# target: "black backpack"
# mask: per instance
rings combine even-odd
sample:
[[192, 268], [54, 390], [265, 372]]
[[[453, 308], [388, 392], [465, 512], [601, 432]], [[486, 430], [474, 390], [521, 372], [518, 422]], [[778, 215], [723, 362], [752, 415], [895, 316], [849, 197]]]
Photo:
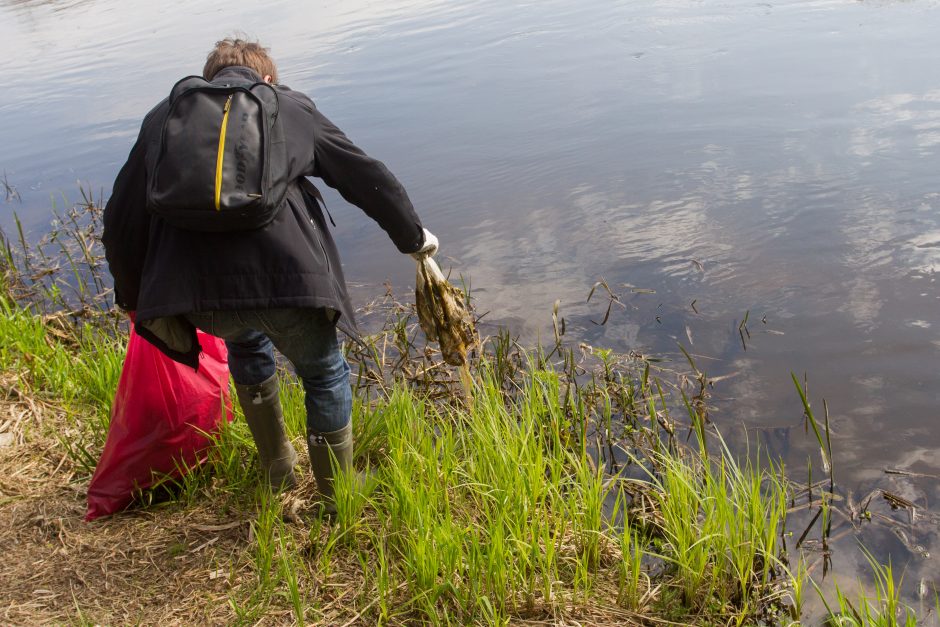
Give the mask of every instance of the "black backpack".
[[159, 145], [147, 150], [147, 205], [149, 210], [176, 226], [192, 230], [217, 232], [260, 228], [273, 220], [282, 204], [289, 183], [287, 157], [282, 127], [278, 114], [279, 101], [276, 89], [264, 82], [210, 82], [199, 76], [189, 76], [175, 84], [169, 98], [169, 109], [160, 134]]

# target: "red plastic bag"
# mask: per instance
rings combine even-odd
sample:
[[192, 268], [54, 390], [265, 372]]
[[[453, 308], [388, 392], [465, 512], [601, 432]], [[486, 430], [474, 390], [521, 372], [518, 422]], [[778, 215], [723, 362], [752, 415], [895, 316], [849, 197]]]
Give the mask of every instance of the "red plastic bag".
[[173, 361], [148, 342], [137, 335], [132, 327], [126, 355], [113, 406], [109, 430], [105, 446], [88, 488], [86, 521], [123, 510], [131, 503], [137, 490], [149, 488], [163, 476], [180, 477], [183, 469], [190, 469], [205, 461], [207, 448], [213, 444], [210, 435], [218, 432], [222, 420], [232, 420], [227, 351], [223, 340], [197, 331], [197, 336], [202, 348], [198, 371]]

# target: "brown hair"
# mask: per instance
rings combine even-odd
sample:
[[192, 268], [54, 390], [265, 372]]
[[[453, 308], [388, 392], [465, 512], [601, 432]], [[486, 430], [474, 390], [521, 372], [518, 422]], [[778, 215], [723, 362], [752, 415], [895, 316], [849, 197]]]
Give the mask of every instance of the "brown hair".
[[214, 48], [208, 55], [203, 71], [203, 75], [206, 80], [211, 80], [223, 68], [231, 66], [243, 66], [255, 70], [262, 78], [266, 75], [271, 75], [273, 84], [278, 82], [277, 66], [268, 54], [268, 49], [263, 47], [258, 43], [239, 38], [233, 38], [229, 37], [217, 42]]

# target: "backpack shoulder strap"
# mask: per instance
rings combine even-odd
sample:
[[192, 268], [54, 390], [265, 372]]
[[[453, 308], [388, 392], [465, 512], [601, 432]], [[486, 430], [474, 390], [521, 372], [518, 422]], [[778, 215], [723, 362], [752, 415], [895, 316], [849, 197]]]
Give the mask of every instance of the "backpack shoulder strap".
[[183, 78], [176, 83], [171, 90], [170, 95], [170, 100], [171, 102], [177, 98], [186, 91], [194, 87], [202, 87], [210, 85], [210, 83], [200, 76], [192, 75]]
[[274, 87], [268, 83], [264, 82], [251, 84], [249, 90], [264, 103], [265, 107], [270, 110], [273, 119], [278, 117], [280, 102], [279, 103], [278, 93]]

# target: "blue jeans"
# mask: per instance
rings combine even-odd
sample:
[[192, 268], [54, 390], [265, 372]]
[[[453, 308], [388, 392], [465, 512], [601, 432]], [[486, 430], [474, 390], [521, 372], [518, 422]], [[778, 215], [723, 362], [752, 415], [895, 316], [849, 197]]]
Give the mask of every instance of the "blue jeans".
[[352, 401], [349, 379], [350, 369], [339, 347], [335, 327], [324, 308], [306, 309], [285, 309], [221, 311], [191, 313], [186, 316], [195, 326], [207, 333], [224, 339], [228, 348], [229, 368], [235, 383], [239, 385], [255, 385], [266, 381], [275, 374], [276, 364], [273, 349], [275, 348], [291, 362], [304, 387], [308, 434], [332, 432], [344, 427], [350, 422]]

